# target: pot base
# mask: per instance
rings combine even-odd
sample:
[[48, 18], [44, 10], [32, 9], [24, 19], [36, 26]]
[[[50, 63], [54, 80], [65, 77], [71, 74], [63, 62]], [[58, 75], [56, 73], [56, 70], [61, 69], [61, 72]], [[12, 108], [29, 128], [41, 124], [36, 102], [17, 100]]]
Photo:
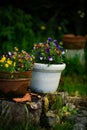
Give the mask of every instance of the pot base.
[[30, 81], [29, 78], [22, 78], [24, 79], [21, 78], [19, 79], [0, 79], [0, 95], [2, 95], [2, 96], [11, 98], [16, 97], [21, 97], [25, 95], [23, 94], [25, 94], [27, 90], [30, 85]]

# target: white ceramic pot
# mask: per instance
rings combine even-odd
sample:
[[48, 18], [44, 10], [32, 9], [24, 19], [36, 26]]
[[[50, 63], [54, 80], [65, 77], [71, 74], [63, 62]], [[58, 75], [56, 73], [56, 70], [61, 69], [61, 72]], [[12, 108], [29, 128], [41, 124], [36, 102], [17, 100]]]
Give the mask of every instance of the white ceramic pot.
[[61, 73], [65, 68], [66, 65], [65, 64], [51, 65], [48, 66], [48, 64], [35, 63], [34, 66], [33, 70], [32, 75], [30, 86], [31, 90], [36, 91], [34, 92], [47, 93], [52, 93], [56, 91], [58, 87], [61, 75]]

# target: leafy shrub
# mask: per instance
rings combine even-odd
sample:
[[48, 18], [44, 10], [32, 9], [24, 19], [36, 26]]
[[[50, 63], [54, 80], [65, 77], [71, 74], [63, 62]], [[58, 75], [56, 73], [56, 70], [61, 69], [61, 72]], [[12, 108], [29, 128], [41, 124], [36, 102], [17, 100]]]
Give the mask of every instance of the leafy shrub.
[[49, 19], [49, 21], [44, 21], [40, 19], [40, 16], [37, 16], [25, 13], [23, 10], [16, 8], [15, 8], [11, 6], [6, 7], [8, 8], [2, 7], [0, 7], [0, 46], [1, 52], [11, 51], [14, 46], [16, 46], [20, 49], [25, 49], [23, 50], [30, 51], [32, 49], [33, 43], [41, 41], [45, 41], [48, 37], [52, 37], [58, 39], [58, 42], [60, 42], [63, 34], [67, 32], [66, 26], [67, 22], [68, 21], [64, 20], [63, 21], [59, 23], [54, 19], [56, 18]]
[[22, 10], [15, 8], [9, 6], [8, 8], [3, 8], [5, 7], [0, 8], [0, 49], [4, 51], [5, 52], [9, 50], [12, 50], [13, 47], [16, 46], [21, 49], [23, 49], [30, 50], [32, 47], [32, 43], [34, 39], [34, 33], [32, 27], [32, 19], [31, 15], [25, 14]]
[[63, 72], [64, 75], [68, 75], [79, 74], [83, 74], [85, 70], [83, 65], [81, 63], [78, 56], [76, 54], [74, 57], [68, 58], [65, 59], [66, 65], [66, 67], [64, 71]]

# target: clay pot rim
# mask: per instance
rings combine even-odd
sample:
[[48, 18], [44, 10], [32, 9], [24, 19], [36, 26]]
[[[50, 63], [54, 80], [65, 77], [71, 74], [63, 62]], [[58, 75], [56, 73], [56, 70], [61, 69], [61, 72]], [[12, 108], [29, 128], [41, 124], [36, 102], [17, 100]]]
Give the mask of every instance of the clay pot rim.
[[21, 81], [19, 80], [23, 81], [26, 81], [31, 79], [29, 78], [15, 78], [11, 79], [0, 79], [0, 83], [2, 81]]
[[26, 73], [31, 71], [33, 70], [27, 70], [29, 71], [19, 72], [20, 71], [10, 72], [0, 71], [0, 73], [12, 74], [24, 73]]
[[64, 38], [71, 38], [69, 39], [78, 38], [76, 39], [81, 38], [86, 39], [86, 37], [81, 35], [68, 34], [64, 34], [63, 37]]

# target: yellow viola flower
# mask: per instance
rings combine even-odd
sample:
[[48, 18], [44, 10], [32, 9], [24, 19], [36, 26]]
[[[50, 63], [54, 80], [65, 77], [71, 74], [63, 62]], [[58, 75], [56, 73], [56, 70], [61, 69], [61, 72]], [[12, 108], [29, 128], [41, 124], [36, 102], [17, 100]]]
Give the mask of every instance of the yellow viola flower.
[[30, 61], [34, 60], [32, 59], [34, 58], [30, 57]]
[[14, 62], [13, 64], [14, 68], [16, 66], [16, 62]]
[[16, 56], [14, 54], [12, 58], [15, 59], [16, 59]]
[[2, 57], [0, 59], [0, 71], [13, 72], [20, 71], [25, 72], [23, 71], [27, 71], [31, 69], [32, 69], [33, 61], [32, 55], [31, 57], [30, 54], [23, 50], [19, 52], [17, 47], [14, 47], [14, 51], [10, 52], [9, 51], [6, 55], [2, 55]]
[[24, 68], [24, 67], [23, 63], [21, 67]]
[[21, 56], [21, 54], [18, 54], [18, 58], [22, 57]]
[[6, 63], [5, 66], [7, 69], [9, 66], [9, 64]]
[[9, 58], [7, 61], [7, 64], [11, 65], [12, 63], [12, 62]]
[[4, 55], [0, 61], [1, 62], [5, 62], [6, 61], [6, 57]]
[[39, 45], [40, 47], [44, 47], [44, 44], [43, 43], [39, 43]]
[[22, 59], [18, 59], [19, 62], [22, 62]]
[[15, 49], [13, 50], [18, 51], [18, 48], [16, 47], [13, 48]]
[[23, 50], [22, 49], [22, 54], [26, 54], [27, 53]]

